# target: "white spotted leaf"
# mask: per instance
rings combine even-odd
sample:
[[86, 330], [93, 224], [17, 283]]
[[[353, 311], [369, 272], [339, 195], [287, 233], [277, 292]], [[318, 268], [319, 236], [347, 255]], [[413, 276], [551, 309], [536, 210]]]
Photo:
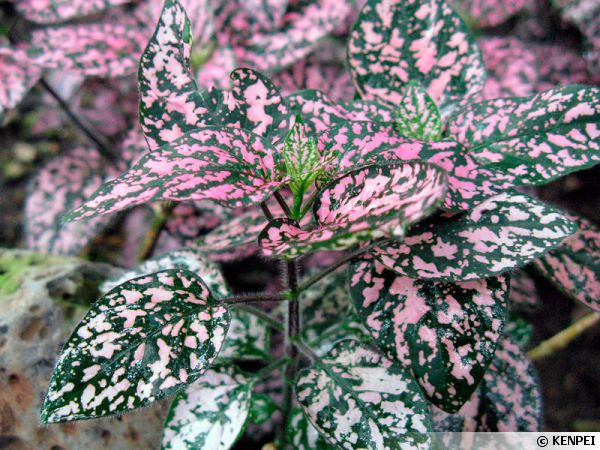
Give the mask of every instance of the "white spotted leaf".
[[427, 397], [436, 405], [446, 411], [455, 412], [469, 399], [479, 383], [492, 359], [507, 316], [508, 279], [503, 277], [457, 283], [417, 280], [396, 274], [371, 257], [365, 257], [353, 262], [350, 269], [352, 299], [356, 309], [377, 345], [390, 359], [399, 363], [407, 370], [411, 370]]
[[231, 448], [244, 430], [248, 420], [252, 401], [252, 392], [255, 380], [245, 374], [234, 366], [218, 366], [207, 371], [195, 382], [179, 393], [173, 401], [167, 416], [162, 439], [162, 450], [185, 449], [198, 449], [227, 450]]
[[300, 372], [296, 385], [297, 398], [310, 421], [330, 444], [339, 448], [353, 450], [357, 448], [376, 449], [405, 447], [415, 449], [428, 449], [430, 445], [427, 433], [431, 427], [431, 420], [427, 404], [423, 398], [418, 386], [409, 374], [386, 358], [354, 340], [338, 342], [322, 359]]
[[303, 410], [300, 406], [294, 406], [290, 412], [286, 429], [286, 433], [291, 450], [334, 450], [336, 447], [329, 444], [319, 433], [315, 427], [311, 424]]
[[424, 225], [401, 241], [387, 241], [373, 249], [373, 253], [383, 264], [399, 274], [413, 278], [454, 281], [465, 281], [485, 278], [506, 272], [517, 267], [523, 266], [547, 253], [576, 231], [576, 225], [560, 211], [547, 204], [523, 194], [510, 191], [487, 200], [468, 212]]
[[132, 409], [142, 407], [176, 392], [199, 377], [216, 357], [225, 339], [230, 319], [227, 309], [216, 304], [206, 284], [191, 272], [179, 269], [172, 269], [136, 278], [121, 284], [96, 301], [68, 340], [55, 368], [42, 409], [41, 418], [45, 423], [94, 418], [117, 414]]

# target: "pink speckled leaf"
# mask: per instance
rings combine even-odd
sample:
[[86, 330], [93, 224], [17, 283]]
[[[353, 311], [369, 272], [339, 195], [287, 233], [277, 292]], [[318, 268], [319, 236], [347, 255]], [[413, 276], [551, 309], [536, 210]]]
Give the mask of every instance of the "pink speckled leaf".
[[228, 207], [237, 207], [262, 202], [283, 184], [276, 172], [278, 154], [263, 139], [239, 129], [229, 128], [207, 127], [190, 132], [170, 144], [146, 154], [129, 170], [117, 178], [105, 184], [83, 205], [67, 215], [66, 221], [106, 214], [144, 203], [161, 200], [211, 200]]
[[468, 105], [455, 115], [449, 125], [450, 133], [469, 149], [469, 153], [484, 167], [496, 171], [489, 178], [493, 183], [506, 188], [513, 186], [544, 184], [566, 174], [600, 163], [600, 105], [599, 101], [600, 87], [568, 86], [549, 90], [531, 97], [492, 100]]
[[441, 140], [442, 130], [442, 120], [438, 107], [425, 90], [418, 82], [411, 81], [402, 89], [402, 97], [398, 105], [394, 115], [395, 129], [400, 135], [425, 141], [437, 141]]
[[92, 15], [99, 13], [113, 6], [126, 3], [130, 0], [38, 0], [34, 1], [28, 0], [12, 0], [15, 5], [16, 10], [28, 20], [40, 24], [51, 24]]
[[396, 106], [400, 101], [402, 87], [412, 80], [419, 81], [444, 112], [452, 108], [451, 103], [476, 96], [483, 86], [485, 71], [481, 55], [474, 40], [460, 18], [444, 0], [369, 0], [361, 12], [353, 28], [348, 46], [348, 59], [352, 76], [359, 93], [367, 99], [376, 98]]
[[529, 0], [509, 0], [505, 1], [499, 0], [452, 0], [452, 4], [456, 9], [468, 23], [472, 23], [479, 27], [494, 27], [500, 25], [524, 9], [528, 6]]
[[17, 106], [29, 91], [37, 82], [41, 76], [42, 72], [41, 68], [31, 63], [24, 50], [0, 47], [0, 122], [5, 112]]
[[420, 160], [435, 164], [444, 169], [448, 175], [448, 191], [443, 208], [450, 210], [462, 210], [469, 209], [498, 192], [489, 180], [491, 171], [487, 170], [482, 174], [481, 170], [460, 144], [453, 141], [425, 142], [400, 136], [391, 124], [364, 122], [336, 124], [319, 136], [319, 149], [324, 153], [335, 154], [325, 172], [331, 174], [350, 169], [358, 165], [371, 163]]
[[166, 0], [156, 29], [141, 58], [138, 73], [140, 96], [140, 123], [152, 149], [162, 146], [180, 137], [186, 132], [211, 123], [211, 117], [208, 113], [208, 102], [199, 91], [197, 85], [190, 72], [190, 57], [192, 41], [191, 25], [183, 8], [178, 0]]
[[310, 367], [300, 372], [296, 385], [297, 398], [307, 417], [328, 443], [340, 449], [353, 450], [358, 448], [377, 449], [408, 448], [418, 450], [430, 449], [431, 443], [427, 434], [431, 426], [429, 410], [418, 387], [408, 373], [383, 356], [355, 340], [346, 340], [338, 343], [322, 359], [318, 360]]
[[451, 415], [434, 408], [434, 425], [436, 431], [475, 432], [536, 432], [541, 430], [541, 394], [536, 374], [533, 366], [515, 343], [511, 342], [507, 337], [500, 341], [493, 361], [485, 375], [482, 382], [471, 398], [457, 413]]
[[332, 182], [322, 189], [313, 208], [316, 227], [311, 230], [302, 230], [295, 222], [285, 219], [273, 220], [263, 231], [259, 237], [259, 243], [265, 254], [291, 258], [316, 250], [338, 250], [350, 248], [361, 242], [387, 236], [403, 237], [406, 227], [431, 214], [445, 194], [446, 180], [444, 172], [437, 167], [424, 163], [400, 163], [402, 164], [380, 166], [376, 165], [368, 166], [349, 173]]
[[46, 253], [76, 254], [113, 221], [114, 217], [106, 216], [94, 218], [84, 223], [78, 222], [62, 224], [60, 220], [62, 215], [84, 203], [86, 198], [102, 185], [107, 177], [116, 175], [116, 171], [109, 166], [106, 160], [93, 148], [85, 148], [77, 147], [53, 159], [37, 173], [29, 187], [25, 207], [25, 234], [28, 247]]
[[412, 371], [428, 398], [436, 405], [446, 411], [455, 412], [469, 399], [479, 383], [492, 359], [507, 316], [508, 279], [504, 277], [458, 283], [439, 282], [411, 279], [392, 272], [375, 259], [369, 256], [353, 262], [350, 271], [350, 290], [355, 307], [378, 346], [386, 355]]
[[305, 4], [301, 11], [288, 14], [283, 27], [272, 33], [256, 33], [247, 40], [244, 47], [239, 49], [239, 56], [244, 65], [254, 67], [263, 72], [273, 72], [291, 65], [304, 58], [328, 35], [351, 14], [354, 7], [354, 0], [313, 0]]
[[443, 219], [438, 223], [425, 224], [402, 241], [388, 241], [372, 250], [382, 263], [399, 274], [413, 278], [454, 281], [466, 281], [484, 278], [503, 273], [517, 267], [523, 266], [547, 253], [576, 231], [576, 225], [556, 209], [547, 204], [523, 194], [509, 191], [485, 201], [467, 213]]
[[581, 302], [590, 308], [600, 311], [600, 228], [585, 218], [568, 212], [567, 217], [577, 224], [578, 228], [576, 233], [564, 241], [561, 245], [533, 263], [540, 273], [567, 295]]
[[216, 305], [208, 288], [200, 278], [186, 270], [168, 270], [133, 279], [117, 287], [95, 302], [69, 339], [56, 366], [42, 410], [41, 418], [43, 422], [50, 423], [106, 416], [141, 407], [172, 394], [198, 378], [216, 357], [224, 341], [230, 319], [226, 308]]
[[517, 270], [511, 273], [510, 293], [509, 298], [512, 311], [512, 309], [520, 311], [530, 311], [534, 310], [540, 306], [542, 302], [534, 280], [525, 270]]
[[249, 417], [252, 400], [252, 392], [256, 379], [247, 375], [241, 370], [234, 366], [216, 368], [207, 370], [196, 382], [177, 394], [172, 403], [168, 412], [163, 433], [161, 450], [204, 449], [209, 450], [226, 450], [232, 447], [243, 432]]
[[300, 114], [304, 122], [311, 127], [313, 132], [319, 133], [325, 131], [331, 126], [337, 124], [342, 124], [351, 119], [351, 114], [341, 106], [337, 104], [321, 91], [308, 89], [293, 93], [286, 97], [286, 100], [290, 106], [290, 108], [295, 114]]
[[29, 57], [33, 63], [48, 69], [66, 70], [87, 76], [91, 76], [112, 78], [133, 74], [137, 69], [139, 58], [147, 38], [140, 30], [138, 25], [134, 18], [124, 15], [117, 20], [94, 23], [57, 26], [40, 29], [32, 33], [30, 46], [28, 50]]

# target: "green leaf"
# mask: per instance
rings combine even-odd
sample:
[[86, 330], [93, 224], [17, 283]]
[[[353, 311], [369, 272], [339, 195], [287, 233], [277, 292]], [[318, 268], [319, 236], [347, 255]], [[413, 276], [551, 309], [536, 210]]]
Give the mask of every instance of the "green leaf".
[[526, 348], [528, 345], [531, 339], [533, 331], [533, 325], [525, 318], [517, 313], [511, 312], [504, 329], [504, 335], [507, 336], [521, 348]]
[[440, 112], [436, 104], [418, 82], [410, 82], [403, 90], [403, 95], [394, 115], [395, 121], [395, 129], [400, 135], [425, 141], [437, 141], [441, 140], [442, 130], [442, 122]]
[[566, 240], [558, 247], [534, 262], [534, 267], [547, 279], [567, 295], [595, 310], [600, 311], [600, 228], [584, 217], [567, 212], [566, 216], [577, 224], [578, 228], [577, 232]]
[[410, 447], [416, 449], [429, 449], [429, 439], [427, 433], [431, 427], [428, 406], [414, 380], [400, 368], [387, 359], [356, 341], [348, 340], [339, 343], [322, 359], [300, 372], [296, 386], [297, 398], [311, 422], [331, 445], [346, 449], [366, 448], [370, 449]]
[[378, 347], [392, 360], [401, 364], [403, 368], [412, 371], [427, 397], [437, 406], [447, 411], [455, 412], [467, 401], [481, 380], [493, 357], [507, 314], [508, 280], [503, 277], [459, 283], [436, 282], [424, 280], [415, 280], [395, 274], [372, 257], [365, 257], [353, 262], [351, 266], [351, 294], [355, 307]]
[[451, 136], [465, 145], [478, 163], [493, 173], [488, 178], [496, 185], [506, 187], [543, 184], [572, 172], [590, 167], [600, 162], [600, 100], [600, 88], [574, 85], [550, 89], [530, 97], [506, 98], [470, 104], [458, 112], [448, 125]]
[[529, 276], [525, 270], [516, 270], [511, 273], [511, 278], [510, 293], [509, 297], [511, 310], [531, 312], [539, 307], [542, 303], [534, 280]]
[[252, 396], [252, 402], [250, 414], [252, 423], [259, 425], [263, 424], [270, 420], [272, 416], [279, 408], [276, 402], [268, 395], [264, 393], [258, 393], [254, 392]]
[[541, 430], [541, 395], [536, 374], [533, 366], [516, 344], [506, 338], [501, 340], [495, 357], [480, 386], [475, 392], [472, 397], [457, 414], [450, 415], [439, 410], [434, 410], [434, 419], [436, 431], [495, 432], [535, 432]]
[[303, 410], [300, 406], [294, 406], [291, 410], [286, 428], [287, 441], [291, 449], [296, 450], [335, 450], [337, 447], [329, 445], [307, 418]]
[[233, 446], [243, 432], [247, 423], [252, 403], [252, 392], [255, 379], [245, 375], [238, 369], [233, 366], [211, 368], [198, 380], [176, 396], [167, 415], [162, 441], [162, 450], [179, 449], [196, 449], [227, 450]]
[[206, 284], [191, 272], [178, 269], [146, 275], [123, 283], [96, 301], [67, 342], [56, 366], [42, 410], [41, 419], [46, 423], [99, 417], [116, 414], [135, 408], [142, 407], [176, 392], [199, 377], [215, 359], [224, 341], [230, 321], [228, 310], [216, 304]]
[[558, 246], [562, 241], [576, 231], [576, 226], [560, 211], [545, 203], [520, 193], [509, 191], [485, 201], [467, 213], [450, 217], [423, 225], [402, 241], [387, 241], [374, 249], [373, 253], [386, 266], [399, 274], [414, 278], [454, 281], [467, 281], [496, 275], [527, 264]]
[[298, 115], [294, 126], [286, 137], [283, 148], [283, 158], [285, 166], [285, 172], [290, 178], [289, 187], [295, 197], [300, 199], [300, 203], [305, 192], [311, 187], [322, 171], [322, 167], [320, 163], [320, 157], [315, 137], [310, 136], [306, 126], [303, 124], [301, 116]]
[[432, 99], [444, 110], [452, 109], [452, 103], [475, 97], [482, 90], [486, 75], [485, 69], [480, 52], [474, 39], [460, 18], [445, 0], [368, 0], [353, 26], [348, 45], [348, 60], [352, 77], [358, 92], [368, 100], [375, 98], [394, 106], [399, 104], [402, 98], [402, 88], [412, 80], [420, 82]]
[[233, 308], [231, 311], [231, 321], [228, 333], [220, 353], [219, 352], [218, 361], [229, 360], [243, 360], [268, 359], [270, 355], [270, 330], [269, 326], [265, 321], [250, 313], [239, 309]]

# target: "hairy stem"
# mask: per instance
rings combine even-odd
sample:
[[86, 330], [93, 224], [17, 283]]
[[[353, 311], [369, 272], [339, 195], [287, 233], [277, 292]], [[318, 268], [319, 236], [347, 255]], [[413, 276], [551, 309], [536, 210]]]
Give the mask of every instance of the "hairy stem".
[[299, 274], [297, 260], [290, 260], [285, 263], [286, 277], [286, 287], [288, 291], [288, 308], [286, 334], [286, 354], [290, 361], [286, 368], [284, 375], [284, 385], [282, 411], [283, 415], [283, 424], [280, 430], [278, 442], [282, 442], [282, 447], [285, 447], [286, 437], [284, 432], [292, 406], [294, 389], [293, 384], [296, 374], [298, 366], [297, 355], [298, 357], [298, 349], [295, 344], [295, 340], [300, 336], [300, 318], [298, 298], [298, 284]]
[[265, 302], [281, 302], [287, 300], [283, 292], [279, 293], [263, 293], [245, 294], [228, 297], [221, 299], [220, 302], [226, 304], [230, 305], [239, 304], [256, 303]]
[[584, 316], [576, 321], [568, 327], [550, 338], [542, 342], [527, 353], [528, 357], [532, 360], [538, 360], [544, 357], [551, 355], [557, 351], [567, 346], [568, 344], [585, 331], [600, 321], [600, 313], [594, 312]]
[[166, 205], [160, 206], [158, 211], [156, 212], [150, 227], [147, 232], [137, 257], [138, 261], [143, 261], [149, 257], [156, 246], [160, 233], [171, 216], [172, 212], [175, 207], [175, 204], [170, 203]]

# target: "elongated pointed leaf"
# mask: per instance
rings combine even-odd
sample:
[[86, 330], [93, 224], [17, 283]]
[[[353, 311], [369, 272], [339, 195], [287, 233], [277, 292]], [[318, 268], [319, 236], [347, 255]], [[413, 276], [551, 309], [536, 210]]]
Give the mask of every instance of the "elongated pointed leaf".
[[192, 273], [182, 270], [167, 270], [131, 280], [117, 287], [95, 302], [88, 313], [68, 340], [55, 369], [42, 410], [41, 420], [48, 423], [107, 416], [147, 405], [175, 392], [199, 377], [216, 357], [223, 343], [229, 324], [229, 314], [225, 308], [216, 306], [207, 286]]
[[300, 372], [296, 386], [297, 397], [311, 423], [317, 428], [328, 443], [337, 447], [350, 450], [358, 448], [399, 448], [403, 445], [416, 449], [430, 448], [427, 433], [431, 425], [427, 406], [418, 387], [408, 374], [381, 355], [363, 346], [358, 341], [348, 340], [339, 343], [323, 358], [308, 369]]
[[600, 95], [600, 87], [568, 86], [549, 90], [531, 97], [492, 100], [468, 105], [459, 112], [449, 125], [451, 134], [469, 148], [469, 153], [483, 166], [497, 171], [490, 181], [507, 188], [513, 186], [544, 184], [566, 174], [600, 163], [600, 105], [597, 100]]
[[305, 193], [314, 183], [321, 173], [323, 166], [315, 137], [311, 135], [308, 127], [304, 125], [300, 116], [298, 116], [293, 128], [286, 137], [283, 147], [283, 158], [285, 167], [285, 171], [290, 177], [289, 187], [296, 198], [302, 199]]
[[62, 225], [60, 219], [63, 214], [81, 205], [89, 195], [99, 188], [106, 179], [115, 172], [94, 148], [77, 147], [53, 159], [38, 172], [29, 188], [25, 206], [25, 233], [28, 247], [45, 253], [76, 254], [112, 222], [114, 218], [109, 216], [97, 217], [84, 223], [76, 222]]
[[165, 427], [163, 431], [162, 450], [177, 449], [202, 449], [227, 450], [232, 447], [244, 430], [248, 418], [251, 405], [251, 398], [254, 380], [248, 377], [233, 366], [227, 366], [208, 370], [198, 380], [176, 396], [167, 415]]
[[314, 426], [310, 422], [307, 418], [303, 410], [300, 406], [294, 406], [291, 411], [286, 429], [286, 433], [290, 447], [294, 450], [333, 450], [337, 447], [331, 445], [322, 437]]
[[392, 125], [387, 123], [358, 122], [350, 123], [345, 122], [334, 126], [319, 136], [319, 148], [325, 155], [329, 163], [324, 172], [334, 174], [363, 164], [398, 161], [411, 161], [420, 160], [435, 164], [444, 169], [448, 175], [448, 191], [444, 201], [444, 208], [450, 210], [462, 210], [469, 209], [498, 192], [489, 180], [491, 171], [482, 172], [480, 168], [461, 145], [452, 141], [433, 142], [429, 143], [400, 136], [394, 129]]
[[230, 128], [207, 127], [187, 134], [178, 140], [145, 155], [129, 170], [116, 179], [103, 185], [86, 203], [68, 215], [67, 220], [77, 219], [116, 212], [136, 205], [159, 200], [211, 200], [228, 207], [238, 207], [261, 202], [284, 183], [277, 180], [276, 168], [278, 155], [270, 145], [259, 137], [238, 129]]
[[454, 281], [465, 281], [483, 278], [506, 272], [514, 268], [523, 266], [548, 252], [576, 231], [576, 225], [558, 210], [540, 201], [516, 192], [507, 192], [485, 201], [468, 213], [450, 218], [443, 222], [427, 226], [402, 241], [388, 241], [374, 249], [373, 253], [385, 265], [399, 274], [414, 278]]
[[396, 106], [402, 98], [401, 89], [411, 80], [419, 81], [442, 110], [449, 109], [453, 102], [474, 96], [482, 89], [485, 78], [485, 70], [480, 53], [474, 40], [460, 18], [444, 0], [390, 0], [369, 0], [359, 15], [350, 36], [348, 47], [348, 60], [357, 91], [366, 99], [377, 98]]
[[29, 57], [33, 63], [48, 69], [66, 70], [87, 76], [114, 78], [133, 74], [137, 69], [138, 61], [146, 41], [146, 37], [141, 31], [135, 19], [126, 15], [117, 20], [95, 23], [68, 25], [57, 27], [50, 27], [37, 30], [32, 33], [30, 46], [28, 50]]
[[189, 63], [192, 41], [191, 26], [184, 9], [178, 0], [166, 0], [156, 29], [141, 58], [138, 72], [140, 96], [140, 122], [152, 150], [180, 137], [186, 132], [210, 123], [210, 116], [206, 114], [208, 110], [208, 104], [198, 90], [195, 80], [191, 76]]
[[0, 121], [5, 111], [13, 108], [18, 105], [28, 92], [38, 81], [42, 73], [42, 69], [31, 63], [26, 55], [25, 51], [6, 47], [0, 47]]
[[479, 383], [492, 359], [507, 315], [508, 281], [505, 277], [459, 283], [436, 282], [412, 279], [395, 274], [371, 256], [354, 262], [351, 267], [351, 294], [356, 309], [378, 346], [391, 359], [397, 361], [405, 368], [411, 370], [428, 398], [437, 406], [447, 411], [455, 412], [469, 399]]
[[21, 14], [29, 21], [42, 24], [51, 24], [91, 15], [104, 11], [112, 6], [127, 3], [128, 0], [99, 0], [95, 1], [83, 0], [43, 0], [33, 2], [29, 0], [13, 0], [16, 9]]
[[289, 220], [274, 220], [265, 228], [259, 237], [259, 243], [266, 254], [290, 258], [319, 249], [339, 250], [349, 248], [361, 242], [385, 236], [403, 236], [407, 226], [429, 215], [444, 197], [446, 186], [446, 176], [440, 168], [424, 163], [405, 163], [396, 165], [378, 166], [369, 166], [349, 173], [332, 182], [321, 191], [313, 209], [316, 225], [315, 230], [305, 231]]
[[452, 415], [436, 410], [434, 416], [436, 431], [460, 431], [473, 432], [477, 431], [488, 432], [532, 432], [539, 431], [541, 427], [541, 393], [533, 366], [516, 344], [505, 338], [501, 340], [494, 359], [480, 386], [470, 399], [457, 414]]
[[441, 140], [442, 128], [442, 123], [440, 113], [436, 104], [419, 83], [411, 82], [404, 87], [401, 100], [395, 111], [395, 129], [400, 135], [425, 141], [436, 141]]
[[587, 219], [569, 212], [566, 216], [578, 225], [578, 231], [566, 240], [558, 247], [536, 261], [534, 265], [540, 273], [567, 295], [581, 302], [591, 308], [600, 311], [600, 229]]

